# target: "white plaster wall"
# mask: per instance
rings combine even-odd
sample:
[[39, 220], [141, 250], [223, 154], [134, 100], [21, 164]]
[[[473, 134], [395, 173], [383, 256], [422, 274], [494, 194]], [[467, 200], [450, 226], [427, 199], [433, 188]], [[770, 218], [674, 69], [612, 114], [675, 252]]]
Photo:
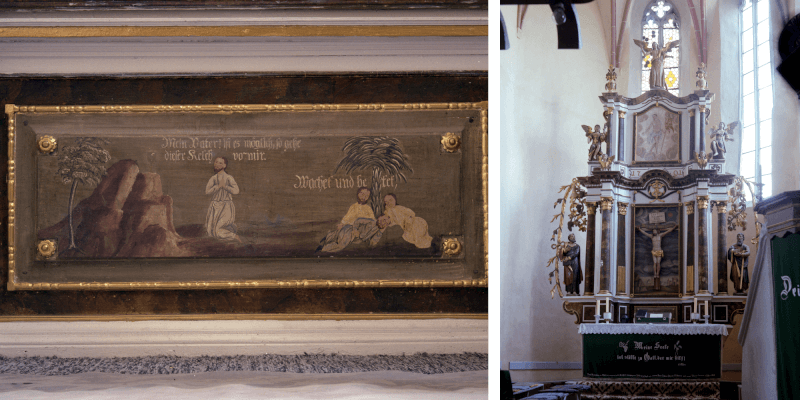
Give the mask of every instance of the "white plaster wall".
[[[573, 177], [586, 175], [587, 144], [579, 125], [600, 123], [602, 110], [597, 98], [604, 90], [604, 76], [610, 60], [610, 10], [610, 0], [598, 0], [589, 5], [577, 6], [583, 43], [582, 50], [557, 50], [555, 32], [548, 7], [529, 6], [521, 32], [515, 28], [517, 6], [501, 6], [509, 31], [511, 49], [500, 53], [501, 93], [501, 155], [501, 252], [500, 256], [501, 280], [501, 368], [507, 369], [511, 361], [566, 362], [582, 362], [580, 339], [574, 317], [561, 310], [563, 300], [550, 300], [545, 263], [552, 255], [550, 236], [556, 224], [549, 221], [558, 211], [551, 208], [560, 186], [568, 184]], [[716, 94], [709, 124], [739, 120], [739, 6], [733, 2], [712, 0], [707, 2], [706, 14], [709, 22], [709, 46], [707, 76], [710, 90]], [[632, 45], [632, 37], [640, 38], [641, 17], [648, 0], [634, 1], [622, 42], [618, 92], [630, 98], [640, 93], [640, 50]], [[674, 1], [682, 23], [681, 95], [688, 95], [695, 90], [695, 72], [699, 64], [698, 47], [688, 6], [685, 1]], [[577, 378], [582, 373], [578, 370], [516, 370], [511, 372], [514, 381]], [[724, 341], [723, 364], [741, 364], [743, 350], [736, 340], [741, 316], [735, 316], [736, 324]], [[739, 143], [734, 141], [728, 152], [727, 173], [738, 174]], [[755, 236], [751, 208], [745, 235], [748, 240]], [[617, 23], [621, 26], [625, 0], [617, 2]], [[738, 371], [725, 371], [723, 379], [738, 380], [742, 373]], [[585, 255], [585, 233], [577, 233], [577, 240]], [[726, 245], [735, 242], [737, 232], [729, 232]], [[716, 230], [716, 219], [708, 221]]]
[[[773, 75], [774, 101], [773, 118], [773, 166], [773, 195], [787, 191], [800, 189], [800, 100], [798, 96], [784, 80], [778, 72], [774, 70]], [[784, 23], [777, 8], [773, 6], [771, 12], [772, 29], [771, 33], [773, 45], [772, 50], [773, 66], [777, 67], [782, 62], [777, 50], [777, 40], [783, 28]], [[790, 1], [788, 16], [790, 18], [800, 12], [800, 1]]]
[[[581, 361], [581, 343], [574, 317], [562, 311], [563, 300], [549, 298], [552, 285], [547, 282], [546, 262], [552, 255], [549, 240], [555, 225], [549, 222], [556, 211], [552, 206], [560, 186], [569, 184], [572, 178], [586, 174], [588, 147], [581, 124], [601, 124], [603, 108], [597, 96], [604, 92], [605, 76], [610, 60], [597, 2], [575, 6], [580, 22], [582, 45], [581, 50], [558, 50], [556, 31], [548, 6], [529, 6], [522, 31], [515, 28], [517, 6], [500, 6], [509, 28], [510, 50], [500, 52], [501, 127], [501, 153], [503, 157], [499, 173], [492, 176], [501, 179], [500, 276], [501, 303], [500, 307], [501, 333], [500, 356], [503, 369], [508, 369], [510, 361]], [[567, 371], [511, 371], [512, 380], [542, 380], [581, 376], [580, 370]], [[577, 232], [577, 242], [584, 247], [585, 233]]]

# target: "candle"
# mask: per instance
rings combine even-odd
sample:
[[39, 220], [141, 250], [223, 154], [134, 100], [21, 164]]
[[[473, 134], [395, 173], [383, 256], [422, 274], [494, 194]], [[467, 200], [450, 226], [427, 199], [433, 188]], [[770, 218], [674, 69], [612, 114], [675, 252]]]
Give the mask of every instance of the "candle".
[[608, 313], [609, 312], [611, 312], [610, 307], [610, 298], [606, 298], [606, 307], [605, 311]]
[[693, 311], [694, 313], [698, 313], [699, 312], [698, 308], [698, 304], [697, 299], [698, 298], [694, 297], [694, 306]]
[[600, 308], [600, 299], [598, 298], [596, 302], [596, 313], [597, 315], [601, 315]]
[[707, 299], [704, 303], [705, 311], [705, 316], [709, 316], [709, 306], [708, 301]]

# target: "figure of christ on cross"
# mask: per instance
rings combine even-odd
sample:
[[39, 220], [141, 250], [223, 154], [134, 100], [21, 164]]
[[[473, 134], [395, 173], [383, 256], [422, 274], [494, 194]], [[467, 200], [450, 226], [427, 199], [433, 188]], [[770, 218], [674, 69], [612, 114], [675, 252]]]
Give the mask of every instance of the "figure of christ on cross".
[[661, 244], [662, 242], [662, 238], [677, 227], [676, 225], [661, 233], [658, 228], [653, 229], [652, 235], [647, 233], [647, 232], [639, 227], [636, 228], [646, 236], [651, 239], [652, 243], [652, 247], [651, 252], [653, 258], [654, 270], [654, 279], [658, 279], [660, 274], [661, 260], [664, 256]]

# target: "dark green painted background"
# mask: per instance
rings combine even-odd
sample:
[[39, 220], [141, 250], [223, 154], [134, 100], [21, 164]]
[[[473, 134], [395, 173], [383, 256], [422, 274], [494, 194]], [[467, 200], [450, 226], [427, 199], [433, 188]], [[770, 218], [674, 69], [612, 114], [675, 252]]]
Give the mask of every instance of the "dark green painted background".
[[[772, 247], [775, 305], [777, 379], [778, 399], [795, 399], [800, 398], [800, 337], [800, 233], [794, 233], [783, 238], [777, 237], [772, 238]], [[785, 281], [783, 277], [791, 278], [791, 286]]]
[[[699, 335], [609, 334], [583, 334], [583, 369], [584, 377], [599, 378], [646, 378], [679, 379], [718, 379], [721, 375], [721, 337], [717, 335]], [[662, 350], [635, 350], [635, 342], [640, 342], [645, 346], [655, 346], [656, 342], [669, 347]], [[685, 358], [682, 360], [666, 360], [666, 358], [675, 356], [675, 344], [679, 344], [678, 355]], [[644, 355], [663, 357], [665, 360], [656, 360], [644, 361]], [[635, 356], [638, 360], [621, 359], [617, 358]], [[620, 343], [627, 343], [628, 351], [624, 350]], [[637, 357], [643, 357], [640, 362]]]

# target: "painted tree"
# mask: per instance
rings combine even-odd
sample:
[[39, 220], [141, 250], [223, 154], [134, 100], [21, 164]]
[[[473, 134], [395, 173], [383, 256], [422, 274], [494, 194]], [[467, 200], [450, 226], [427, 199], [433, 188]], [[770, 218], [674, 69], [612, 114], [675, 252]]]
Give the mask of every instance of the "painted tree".
[[101, 146], [109, 141], [100, 138], [78, 137], [74, 145], [66, 146], [61, 148], [57, 174], [64, 184], [71, 184], [68, 208], [70, 239], [69, 249], [76, 249], [74, 234], [73, 215], [74, 198], [78, 184], [93, 186], [99, 184], [106, 171], [104, 164], [111, 159], [110, 153]]
[[408, 161], [408, 157], [401, 147], [398, 139], [386, 137], [359, 136], [350, 138], [346, 141], [342, 149], [345, 155], [335, 168], [335, 173], [343, 169], [346, 174], [362, 170], [370, 171], [372, 176], [370, 204], [376, 217], [382, 215], [384, 207], [380, 193], [382, 178], [392, 178], [397, 181], [407, 182], [405, 171], [414, 173]]

